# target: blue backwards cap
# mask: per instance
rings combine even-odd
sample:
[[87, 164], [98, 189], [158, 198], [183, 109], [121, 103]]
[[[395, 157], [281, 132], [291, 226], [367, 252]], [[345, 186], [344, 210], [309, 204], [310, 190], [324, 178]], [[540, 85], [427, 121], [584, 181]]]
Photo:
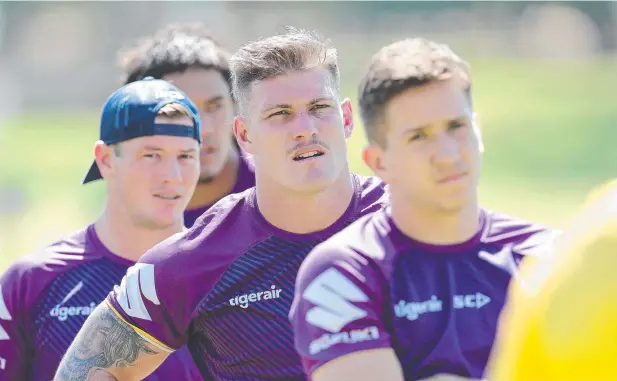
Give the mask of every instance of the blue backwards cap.
[[[200, 132], [201, 126], [198, 111], [193, 102], [179, 89], [167, 81], [147, 77], [142, 80], [125, 85], [113, 93], [103, 105], [100, 126], [100, 140], [109, 145], [139, 137], [158, 135], [176, 136], [193, 138], [201, 144], [201, 136]], [[194, 122], [193, 126], [174, 124], [156, 124], [155, 120], [160, 109], [169, 104], [178, 104], [187, 109]], [[93, 162], [82, 182], [83, 184], [103, 178], [95, 161]]]

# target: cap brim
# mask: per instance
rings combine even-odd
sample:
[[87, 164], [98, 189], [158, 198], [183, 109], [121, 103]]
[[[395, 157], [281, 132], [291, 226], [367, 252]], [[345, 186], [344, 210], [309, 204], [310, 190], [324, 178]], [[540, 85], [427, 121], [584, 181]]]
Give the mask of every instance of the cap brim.
[[82, 185], [96, 180], [102, 179], [102, 176], [100, 172], [97, 164], [94, 160], [90, 168], [86, 174], [82, 181]]

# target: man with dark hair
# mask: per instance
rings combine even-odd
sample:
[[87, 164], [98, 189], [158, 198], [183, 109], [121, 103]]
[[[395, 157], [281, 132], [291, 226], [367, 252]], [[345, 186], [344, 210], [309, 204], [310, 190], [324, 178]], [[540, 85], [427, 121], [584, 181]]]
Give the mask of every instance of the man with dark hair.
[[[105, 179], [108, 198], [103, 213], [94, 223], [55, 242], [36, 254], [23, 257], [11, 266], [0, 278], [0, 381], [49, 381], [54, 375], [62, 357], [88, 317], [144, 252], [159, 242], [183, 230], [182, 215], [199, 177], [198, 157], [200, 136], [200, 125], [196, 107], [181, 91], [167, 82], [150, 78], [124, 86], [110, 96], [103, 108], [100, 126], [100, 139], [94, 146], [94, 159], [82, 183]], [[84, 379], [92, 367], [101, 367], [128, 362], [147, 349], [145, 342], [134, 330], [114, 326], [111, 313], [97, 331], [88, 331], [86, 343], [67, 355], [72, 364], [61, 373], [66, 379]], [[146, 379], [152, 381], [196, 381], [201, 379], [186, 347], [169, 358], [159, 370]], [[101, 356], [101, 349], [110, 347], [117, 344], [112, 356]]]
[[192, 99], [198, 108], [202, 124], [202, 143], [200, 155], [201, 172], [199, 181], [184, 216], [185, 225], [190, 228], [199, 216], [217, 201], [228, 194], [237, 193], [254, 186], [254, 175], [252, 166], [243, 155], [232, 134], [232, 124], [235, 113], [235, 107], [231, 92], [231, 74], [229, 66], [230, 54], [222, 48], [202, 24], [173, 24], [140, 41], [132, 47], [121, 51], [120, 56], [121, 65], [126, 75], [126, 83], [150, 76], [172, 82]]
[[483, 149], [481, 135], [472, 110], [469, 66], [446, 46], [417, 38], [397, 42], [383, 48], [374, 56], [360, 86], [359, 103], [369, 145], [363, 153], [364, 162], [389, 185], [390, 206], [376, 213], [364, 217], [317, 247], [308, 255], [298, 272], [294, 302], [290, 313], [297, 349], [307, 373], [316, 381], [361, 380], [415, 380], [432, 377], [443, 380], [462, 377], [481, 378], [491, 349], [499, 316], [511, 277], [516, 275], [518, 262], [525, 256], [535, 254], [551, 241], [554, 233], [546, 228], [481, 208], [478, 204], [477, 188]]
[[[345, 140], [353, 130], [351, 102], [347, 99], [341, 102], [336, 50], [313, 33], [292, 29], [285, 34], [253, 42], [240, 49], [231, 60], [235, 94], [239, 95], [241, 115], [235, 118], [234, 133], [241, 146], [254, 157], [257, 186], [239, 194], [226, 197], [205, 213], [201, 223], [150, 250], [90, 318], [73, 345], [73, 351], [87, 341], [85, 332], [93, 331], [104, 325], [103, 315], [114, 314], [117, 325], [135, 330], [148, 340], [148, 348], [124, 369], [113, 365], [103, 369], [118, 381], [138, 379], [151, 371], [172, 352], [188, 343], [197, 366], [217, 380], [306, 380], [293, 343], [293, 335], [287, 317], [293, 296], [293, 286], [297, 269], [307, 253], [316, 245], [361, 216], [379, 209], [385, 199], [383, 182], [349, 173]], [[62, 370], [71, 367], [71, 361], [65, 361], [55, 379], [59, 381], [75, 380], [63, 376]], [[144, 282], [135, 280], [139, 274], [149, 274]]]

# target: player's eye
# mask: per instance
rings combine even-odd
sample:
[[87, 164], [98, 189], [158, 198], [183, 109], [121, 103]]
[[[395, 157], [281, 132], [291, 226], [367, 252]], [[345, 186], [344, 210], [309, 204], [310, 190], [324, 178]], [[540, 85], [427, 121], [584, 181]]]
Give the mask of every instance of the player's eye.
[[467, 126], [466, 125], [466, 123], [459, 121], [453, 121], [449, 123], [449, 129], [456, 129]]
[[155, 159], [160, 157], [161, 156], [157, 153], [147, 153], [143, 155], [143, 157], [151, 159]]
[[191, 154], [183, 154], [179, 156], [180, 159], [187, 160], [191, 160], [195, 158], [195, 156]]
[[419, 131], [414, 133], [410, 136], [409, 141], [417, 141], [426, 138], [426, 133], [423, 131]]
[[268, 118], [274, 117], [277, 116], [285, 116], [290, 115], [289, 111], [285, 110], [281, 110], [276, 112], [275, 112], [269, 115], [268, 114]]
[[209, 103], [205, 105], [204, 110], [205, 111], [210, 113], [218, 110], [222, 108], [222, 103], [220, 102], [216, 102], [212, 103]]
[[317, 104], [312, 107], [312, 110], [316, 110], [330, 108], [331, 106], [327, 104]]

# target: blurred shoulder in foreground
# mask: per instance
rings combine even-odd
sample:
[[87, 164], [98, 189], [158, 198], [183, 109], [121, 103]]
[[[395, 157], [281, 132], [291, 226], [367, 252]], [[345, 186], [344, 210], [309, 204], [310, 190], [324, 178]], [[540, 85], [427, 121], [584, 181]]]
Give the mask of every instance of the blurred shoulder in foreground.
[[581, 210], [557, 241], [551, 254], [526, 263], [523, 268], [524, 283], [522, 287], [516, 284], [512, 285], [510, 300], [501, 318], [499, 333], [489, 368], [488, 379], [498, 380], [617, 380], [617, 304], [614, 299], [617, 294], [617, 278], [615, 274], [617, 267], [617, 181], [611, 181], [593, 191]]

